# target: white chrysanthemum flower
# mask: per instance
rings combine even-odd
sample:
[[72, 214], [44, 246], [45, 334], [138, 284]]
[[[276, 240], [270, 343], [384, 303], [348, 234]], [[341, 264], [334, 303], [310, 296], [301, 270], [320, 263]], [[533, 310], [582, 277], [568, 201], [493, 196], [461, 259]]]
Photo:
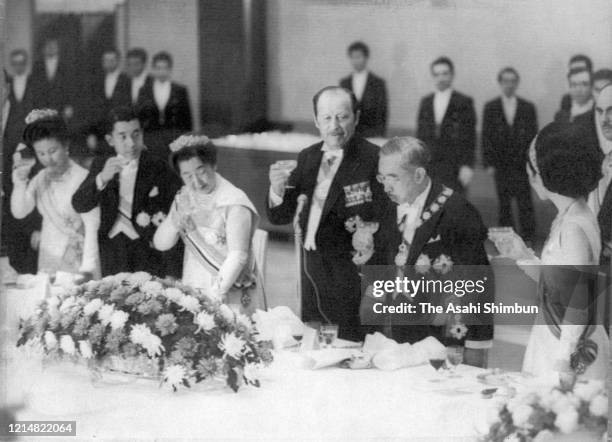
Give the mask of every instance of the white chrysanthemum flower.
[[245, 345], [245, 341], [241, 338], [237, 336], [232, 333], [227, 333], [221, 338], [221, 342], [219, 344], [219, 348], [224, 351], [226, 355], [235, 358], [239, 357], [243, 351]]
[[504, 442], [521, 442], [521, 439], [517, 433], [516, 432], [511, 434], [504, 439]]
[[431, 264], [432, 266], [431, 260], [428, 255], [422, 254], [420, 254], [415, 264], [415, 271], [420, 274], [423, 274], [428, 273], [431, 268]]
[[65, 312], [77, 305], [76, 299], [73, 295], [69, 297], [65, 298], [62, 302], [59, 308], [60, 313], [61, 312]]
[[142, 283], [141, 290], [145, 293], [154, 296], [156, 296], [162, 293], [164, 289], [163, 288], [162, 284], [156, 281], [148, 281], [143, 284]]
[[108, 325], [111, 321], [112, 316], [115, 311], [114, 309], [114, 305], [110, 305], [106, 304], [99, 309], [98, 313], [98, 317], [100, 321], [104, 326]]
[[140, 345], [147, 350], [149, 356], [155, 356], [160, 355], [163, 349], [160, 338], [152, 333], [147, 325], [143, 324], [136, 324], [138, 325], [133, 325], [130, 334], [130, 338], [133, 343]]
[[175, 388], [181, 385], [187, 374], [185, 368], [182, 366], [174, 364], [170, 366], [165, 369], [164, 374], [164, 379], [166, 383]]
[[579, 416], [577, 411], [573, 408], [567, 408], [562, 412], [557, 415], [554, 423], [557, 428], [563, 433], [568, 434], [573, 432], [577, 429]]
[[451, 326], [449, 331], [452, 337], [458, 340], [461, 340], [467, 333], [468, 329], [465, 325], [461, 323], [458, 323]]
[[47, 350], [50, 350], [57, 346], [57, 340], [53, 332], [49, 331], [46, 331], [44, 335], [45, 348], [46, 346]]
[[205, 312], [201, 312], [195, 316], [194, 321], [198, 326], [197, 332], [201, 330], [208, 331], [212, 330], [215, 326], [214, 316]]
[[75, 344], [71, 336], [67, 335], [62, 335], [60, 338], [60, 347], [63, 352], [68, 354], [73, 355], [76, 353], [76, 349]]
[[235, 314], [230, 307], [225, 304], [221, 304], [219, 308], [219, 312], [224, 319], [228, 322], [233, 323], [235, 320]]
[[549, 430], [541, 430], [535, 437], [532, 442], [550, 442], [554, 441], [555, 437], [554, 433]]
[[512, 413], [512, 417], [514, 425], [518, 427], [525, 427], [534, 409], [529, 405], [523, 404], [525, 405], [518, 406]]
[[56, 310], [58, 307], [60, 303], [60, 299], [56, 296], [53, 296], [53, 295], [48, 298], [47, 299], [47, 308], [51, 310]]
[[178, 304], [186, 310], [194, 314], [198, 313], [200, 310], [200, 304], [198, 299], [192, 296], [188, 295], [184, 295], [179, 301]]
[[130, 285], [135, 286], [141, 286], [148, 281], [152, 280], [152, 276], [148, 273], [143, 271], [139, 271], [132, 274], [128, 276], [127, 280]]
[[250, 319], [247, 315], [243, 314], [238, 314], [236, 317], [236, 323], [241, 325], [243, 326], [248, 330], [250, 330], [252, 326], [252, 323]]
[[114, 310], [110, 318], [110, 323], [112, 330], [119, 330], [123, 328], [127, 321], [129, 317], [129, 313], [119, 310]]
[[88, 359], [93, 357], [93, 352], [90, 344], [89, 341], [85, 340], [81, 340], [80, 342], [79, 340], [79, 350], [83, 358]]
[[136, 222], [139, 226], [144, 228], [150, 225], [151, 223], [151, 217], [148, 213], [144, 212], [140, 212], [137, 216], [136, 218]]
[[589, 402], [603, 390], [604, 386], [603, 382], [599, 381], [591, 380], [593, 381], [575, 383], [576, 384], [573, 390], [574, 393], [577, 397], [586, 402]]
[[98, 281], [94, 280], [90, 280], [85, 283], [84, 288], [87, 291], [92, 291], [97, 290], [100, 284]]
[[182, 291], [178, 289], [173, 287], [169, 287], [164, 290], [164, 295], [170, 300], [178, 304], [180, 300], [184, 295]]
[[85, 316], [90, 316], [97, 312], [103, 305], [103, 301], [99, 298], [95, 298], [88, 303], [83, 307], [83, 312]]
[[129, 278], [132, 274], [128, 272], [122, 272], [115, 275], [113, 275], [114, 283], [119, 285], [120, 284], [121, 284]]
[[556, 390], [552, 392], [551, 391], [551, 395], [554, 399], [550, 405], [551, 410], [558, 415], [563, 413], [569, 409], [575, 409], [574, 403], [568, 394], [564, 394]]
[[594, 397], [591, 402], [589, 406], [589, 412], [594, 416], [599, 416], [603, 417], [608, 415], [608, 398], [601, 394]]

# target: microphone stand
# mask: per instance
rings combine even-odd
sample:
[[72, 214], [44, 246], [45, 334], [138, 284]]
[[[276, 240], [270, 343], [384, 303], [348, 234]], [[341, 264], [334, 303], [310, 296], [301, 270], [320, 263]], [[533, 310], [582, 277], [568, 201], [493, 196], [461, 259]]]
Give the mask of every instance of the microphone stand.
[[303, 255], [302, 251], [303, 237], [303, 232], [299, 220], [302, 210], [306, 200], [304, 195], [300, 195], [298, 198], [298, 205], [293, 219], [294, 239], [294, 247], [296, 258], [296, 287], [297, 309], [297, 315], [300, 319], [302, 316], [302, 281]]

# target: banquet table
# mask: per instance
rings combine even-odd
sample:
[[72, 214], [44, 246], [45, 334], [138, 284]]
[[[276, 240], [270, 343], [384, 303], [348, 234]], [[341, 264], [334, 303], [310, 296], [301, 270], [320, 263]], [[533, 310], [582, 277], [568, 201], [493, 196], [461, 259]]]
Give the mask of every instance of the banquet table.
[[[347, 440], [370, 439], [411, 439], [445, 440], [454, 439], [474, 440], [478, 437], [477, 428], [487, 411], [493, 408], [493, 399], [482, 399], [480, 392], [484, 387], [475, 380], [480, 369], [462, 365], [456, 369], [462, 378], [452, 379], [435, 372], [431, 366], [423, 365], [391, 371], [373, 369], [351, 370], [335, 367], [313, 370], [301, 369], [302, 354], [287, 350], [276, 352], [274, 363], [261, 371], [261, 388], [244, 387], [235, 393], [218, 381], [206, 382], [174, 392], [154, 381], [125, 376], [94, 381], [86, 367], [68, 362], [44, 364], [32, 350], [10, 346], [4, 354], [5, 378], [0, 380], [8, 387], [6, 400], [10, 403], [24, 405], [17, 413], [18, 420], [76, 421], [77, 439], [97, 439], [122, 438], [151, 440], [155, 438], [246, 439], [272, 440], [283, 439], [338, 439]], [[3, 324], [9, 324], [12, 336], [16, 338], [14, 327], [18, 317], [31, 312], [40, 296], [35, 290], [8, 289], [3, 294], [7, 305]]]

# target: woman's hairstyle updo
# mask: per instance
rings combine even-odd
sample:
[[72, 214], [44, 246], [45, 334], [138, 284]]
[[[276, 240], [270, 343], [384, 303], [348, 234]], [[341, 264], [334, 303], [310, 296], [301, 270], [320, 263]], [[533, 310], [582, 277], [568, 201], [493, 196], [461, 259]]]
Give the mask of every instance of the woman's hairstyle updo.
[[66, 124], [62, 118], [56, 113], [41, 111], [42, 116], [33, 115], [33, 121], [28, 121], [35, 111], [33, 111], [26, 120], [27, 125], [24, 130], [23, 136], [23, 140], [28, 147], [33, 148], [33, 144], [38, 141], [44, 139], [55, 139], [65, 146], [69, 142], [69, 132]]
[[217, 162], [217, 148], [206, 136], [185, 135], [180, 137], [172, 143], [170, 147], [172, 151], [170, 158], [170, 163], [175, 172], [180, 176], [179, 162], [188, 161], [193, 158], [198, 158], [206, 165], [216, 166]]
[[580, 126], [555, 123], [551, 123], [538, 134], [535, 145], [537, 168], [545, 188], [552, 192], [572, 198], [585, 197], [596, 188], [601, 177], [601, 155], [588, 141], [589, 135]]

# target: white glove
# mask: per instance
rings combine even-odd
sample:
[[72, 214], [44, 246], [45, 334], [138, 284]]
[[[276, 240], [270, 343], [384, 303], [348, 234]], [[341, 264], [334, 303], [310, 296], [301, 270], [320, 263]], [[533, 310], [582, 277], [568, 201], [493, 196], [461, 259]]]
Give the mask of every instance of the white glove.
[[459, 177], [458, 177], [461, 184], [465, 187], [469, 185], [469, 184], [472, 180], [474, 173], [472, 168], [468, 166], [464, 165], [460, 167], [459, 173]]

